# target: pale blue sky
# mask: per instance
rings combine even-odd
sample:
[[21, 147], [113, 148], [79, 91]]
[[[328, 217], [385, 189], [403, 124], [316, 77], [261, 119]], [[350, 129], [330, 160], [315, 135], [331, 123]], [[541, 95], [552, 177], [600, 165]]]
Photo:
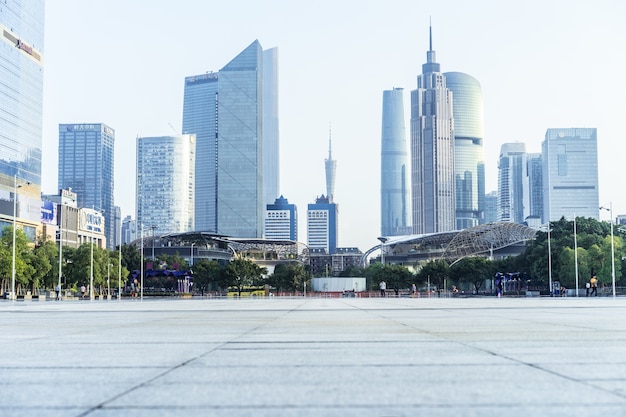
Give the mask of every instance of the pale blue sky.
[[58, 123], [104, 122], [116, 130], [115, 203], [121, 207], [123, 216], [135, 214], [135, 152], [137, 135], [166, 135], [181, 130], [184, 77], [219, 69], [257, 38], [264, 48], [279, 47], [281, 193], [299, 208], [301, 241], [306, 241], [306, 205], [325, 192], [324, 161], [328, 151], [328, 126], [332, 123], [333, 157], [338, 164], [335, 199], [339, 204], [339, 245], [366, 250], [376, 245], [380, 230], [380, 145], [382, 90], [398, 87], [405, 89], [408, 134], [408, 96], [426, 59], [429, 18], [433, 26], [433, 48], [443, 71], [467, 72], [482, 83], [485, 111], [485, 151], [488, 192], [497, 188], [497, 159], [502, 142], [526, 142], [528, 152], [538, 152], [547, 127], [598, 127], [601, 205], [613, 203], [614, 215], [626, 213], [626, 195], [623, 191], [626, 105], [626, 2], [618, 0], [570, 1], [535, 0], [519, 2], [493, 0], [423, 1], [414, 0], [301, 2], [290, 0], [207, 2], [187, 0], [47, 0], [46, 7], [43, 192], [57, 192]]

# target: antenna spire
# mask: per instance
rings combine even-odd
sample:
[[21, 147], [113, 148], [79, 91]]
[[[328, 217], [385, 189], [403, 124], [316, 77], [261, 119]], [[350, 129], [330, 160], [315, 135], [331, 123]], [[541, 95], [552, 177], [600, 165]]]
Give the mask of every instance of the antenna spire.
[[430, 17], [429, 20], [429, 50], [431, 51], [433, 50], [432, 45], [432, 17]]

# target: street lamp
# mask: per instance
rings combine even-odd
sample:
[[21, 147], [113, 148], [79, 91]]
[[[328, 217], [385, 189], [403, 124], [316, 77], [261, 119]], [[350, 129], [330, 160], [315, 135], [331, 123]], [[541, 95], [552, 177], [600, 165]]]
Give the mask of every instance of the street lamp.
[[191, 245], [190, 263], [190, 267], [194, 266], [193, 265], [193, 248], [195, 244], [195, 242], [192, 242]]
[[14, 175], [14, 184], [13, 207], [13, 225], [12, 248], [12, 278], [11, 297], [12, 301], [16, 299], [15, 286], [16, 266], [15, 268], [16, 258], [16, 254], [15, 250], [16, 242], [16, 228], [17, 206], [17, 189], [25, 185], [29, 185], [32, 183], [28, 182], [18, 185], [17, 182], [17, 175]]
[[611, 250], [612, 270], [612, 294], [614, 299], [616, 296], [615, 273], [615, 257], [614, 246], [613, 223], [612, 202], [611, 201], [608, 209], [604, 207], [600, 207], [600, 209], [606, 210], [610, 212], [610, 220], [611, 242]]
[[552, 279], [552, 269], [551, 248], [551, 226], [550, 222], [549, 222], [546, 227], [547, 232], [548, 250], [548, 260], [549, 282], [549, 292], [550, 296], [553, 296]]
[[91, 258], [90, 267], [90, 301], [93, 301], [95, 297], [94, 295], [93, 280], [94, 282], [93, 269], [93, 236], [91, 236], [90, 241], [90, 260]]
[[381, 242], [380, 249], [381, 247], [381, 263], [384, 267], [385, 262], [384, 259], [384, 243], [386, 243], [389, 239], [386, 237], [380, 237], [376, 238]]
[[118, 301], [122, 300], [121, 299], [121, 271], [122, 251], [122, 222], [120, 222], [120, 232], [119, 247], [118, 268]]

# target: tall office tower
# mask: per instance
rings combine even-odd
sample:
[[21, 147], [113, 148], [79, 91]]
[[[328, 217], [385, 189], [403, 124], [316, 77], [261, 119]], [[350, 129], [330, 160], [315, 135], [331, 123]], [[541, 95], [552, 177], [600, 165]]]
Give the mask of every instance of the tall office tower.
[[14, 220], [22, 226], [22, 230], [34, 241], [37, 227], [41, 224], [41, 177], [43, 77], [44, 27], [44, 0], [13, 1], [0, 5], [0, 232], [6, 226], [11, 226]]
[[440, 70], [440, 66], [436, 61], [435, 51], [432, 50], [432, 28], [430, 34], [430, 47], [427, 53], [427, 62], [422, 67], [422, 74], [417, 77], [417, 89], [411, 92], [411, 117], [412, 221], [413, 233], [418, 234], [451, 231], [455, 229], [454, 142], [453, 96], [446, 84], [446, 77]]
[[331, 144], [331, 135], [329, 129], [329, 144], [328, 159], [325, 159], [326, 188], [326, 196], [330, 203], [334, 202], [334, 197], [336, 174], [336, 170], [337, 162], [332, 159]]
[[267, 207], [265, 221], [265, 238], [269, 239], [290, 240], [297, 241], [298, 237], [298, 228], [297, 207], [293, 204], [289, 204], [288, 200], [281, 195], [280, 197], [275, 200], [274, 204], [268, 204]]
[[[266, 153], [263, 126], [266, 122], [264, 115], [265, 99], [270, 103], [269, 118], [275, 118], [277, 113], [276, 51], [272, 50], [268, 72], [264, 66], [264, 52], [259, 42], [255, 41], [218, 72], [186, 77], [185, 82], [183, 117], [183, 132], [196, 135], [197, 143], [195, 205], [195, 229], [238, 237], [261, 237], [263, 232], [264, 198], [270, 198], [265, 196], [264, 164], [275, 170], [268, 182], [277, 185], [268, 188], [278, 191], [278, 163], [267, 162], [266, 158], [277, 155], [272, 149], [277, 148], [277, 123], [272, 123], [276, 128], [275, 144], [270, 141], [272, 148]], [[266, 84], [263, 78], [263, 74], [274, 74]]]
[[195, 159], [196, 139], [194, 135], [178, 135], [174, 136], [150, 137], [137, 137], [137, 153], [136, 216], [138, 227], [145, 231], [150, 228], [155, 235], [193, 231], [194, 207], [194, 197]]
[[599, 216], [598, 166], [597, 151], [597, 132], [595, 128], [566, 128], [562, 129], [548, 129], [542, 143], [543, 171], [544, 221], [558, 221], [562, 216], [571, 221], [576, 217], [589, 217], [597, 220]]
[[408, 153], [406, 137], [404, 108], [402, 87], [383, 91], [382, 131], [381, 136], [381, 236], [393, 236], [411, 234], [408, 217], [409, 206]]
[[337, 234], [338, 214], [338, 205], [330, 201], [328, 197], [323, 195], [316, 199], [315, 204], [309, 204], [307, 212], [307, 246], [311, 249], [321, 249], [325, 250], [327, 254], [332, 254], [336, 252], [338, 238]]
[[459, 72], [445, 72], [446, 87], [453, 93], [454, 104], [453, 109], [454, 127], [455, 189], [456, 217], [456, 229], [460, 230], [476, 226], [484, 222], [485, 174], [483, 145], [484, 125], [482, 91], [480, 83], [473, 77], [467, 74]]
[[263, 183], [264, 201], [263, 206], [273, 203], [280, 194], [280, 173], [279, 164], [280, 160], [279, 147], [279, 113], [278, 86], [278, 48], [271, 48], [263, 51], [263, 112], [262, 116], [263, 122]]
[[94, 124], [59, 124], [58, 170], [58, 189], [69, 189], [77, 194], [78, 208], [89, 208], [103, 213], [105, 221], [104, 227], [107, 244], [107, 249], [115, 249], [115, 216], [114, 193], [114, 153], [115, 133], [113, 129], [102, 123]]
[[531, 219], [538, 219], [541, 225], [543, 214], [543, 197], [542, 174], [542, 158], [540, 153], [527, 153], [524, 158], [523, 167], [523, 218], [527, 222]]
[[525, 144], [517, 142], [515, 143], [506, 143], [502, 145], [498, 165], [498, 221], [506, 222], [521, 223], [524, 221], [523, 199], [523, 168], [526, 151]]
[[138, 238], [137, 233], [137, 225], [136, 220], [132, 220], [131, 215], [127, 215], [122, 222], [122, 231], [121, 229], [122, 237], [122, 245], [129, 244]]
[[498, 195], [498, 191], [492, 191], [485, 195], [485, 208], [484, 223], [493, 223], [498, 221], [497, 207]]

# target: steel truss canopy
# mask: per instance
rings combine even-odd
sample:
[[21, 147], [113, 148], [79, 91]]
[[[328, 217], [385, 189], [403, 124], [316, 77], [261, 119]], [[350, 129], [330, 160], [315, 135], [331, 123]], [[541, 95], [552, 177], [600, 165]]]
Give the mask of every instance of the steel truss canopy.
[[378, 245], [367, 251], [364, 255], [364, 259], [372, 253], [384, 246], [385, 257], [402, 256], [409, 258], [436, 259], [443, 259], [452, 265], [465, 257], [490, 255], [494, 251], [524, 242], [535, 238], [537, 230], [521, 224], [506, 222], [498, 222], [496, 223], [489, 223], [458, 231], [406, 236], [391, 237], [382, 245]]

